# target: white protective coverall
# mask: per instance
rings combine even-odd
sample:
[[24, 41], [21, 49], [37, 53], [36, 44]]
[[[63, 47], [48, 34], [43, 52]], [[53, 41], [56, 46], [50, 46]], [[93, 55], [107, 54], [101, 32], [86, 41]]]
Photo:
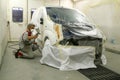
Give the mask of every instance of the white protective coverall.
[[28, 38], [29, 32], [24, 32], [22, 36], [20, 37], [19, 44], [20, 51], [21, 51], [23, 55], [22, 58], [34, 58], [34, 53], [32, 53], [40, 47], [36, 44], [34, 44], [35, 40], [35, 39], [28, 40]]

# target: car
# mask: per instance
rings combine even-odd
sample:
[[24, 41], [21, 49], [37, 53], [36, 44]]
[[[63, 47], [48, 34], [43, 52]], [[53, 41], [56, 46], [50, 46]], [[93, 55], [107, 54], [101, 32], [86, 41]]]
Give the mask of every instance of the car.
[[[95, 54], [94, 55], [92, 58], [94, 58], [93, 61], [95, 65], [102, 64], [106, 63], [105, 60], [106, 59], [102, 60], [102, 56], [104, 51], [104, 45], [106, 38], [101, 30], [98, 29], [95, 24], [91, 23], [91, 22], [84, 13], [83, 13], [76, 9], [72, 9], [60, 7], [42, 7], [38, 9], [37, 9], [34, 13], [32, 17], [31, 23], [34, 23], [38, 29], [39, 29], [41, 34], [39, 38], [40, 39], [41, 39], [42, 44], [43, 48], [45, 47], [45, 43], [48, 39], [51, 46], [58, 47], [55, 49], [59, 49], [60, 48], [59, 45], [60, 45], [65, 49], [64, 45], [65, 46], [72, 46], [72, 50], [74, 47], [74, 51], [71, 53], [70, 51], [66, 51], [66, 52], [70, 52], [67, 54], [71, 55], [69, 53], [73, 54], [74, 54], [75, 51], [79, 50], [78, 53], [79, 54], [84, 53], [82, 54], [89, 53]], [[82, 58], [81, 57], [80, 55], [78, 59]], [[85, 60], [84, 58], [82, 62]], [[88, 55], [90, 56], [92, 54]], [[63, 50], [62, 48], [61, 50]], [[91, 52], [90, 51], [91, 49]]]

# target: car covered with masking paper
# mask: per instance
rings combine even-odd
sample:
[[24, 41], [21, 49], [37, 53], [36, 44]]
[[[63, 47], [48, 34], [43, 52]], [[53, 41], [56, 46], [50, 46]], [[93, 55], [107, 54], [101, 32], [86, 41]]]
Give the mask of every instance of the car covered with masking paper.
[[73, 70], [89, 68], [94, 67], [99, 64], [106, 64], [106, 59], [103, 53], [104, 53], [104, 43], [106, 38], [105, 37], [101, 30], [98, 29], [95, 24], [91, 23], [87, 16], [78, 10], [74, 9], [65, 8], [61, 7], [41, 7], [35, 11], [32, 17], [31, 23], [33, 23], [37, 26], [35, 27], [40, 30], [40, 35], [38, 39], [38, 44], [39, 42], [39, 38], [42, 43], [41, 45], [43, 46], [42, 53], [43, 56], [42, 57], [40, 60], [41, 63], [49, 65], [53, 67], [59, 68], [61, 70]]

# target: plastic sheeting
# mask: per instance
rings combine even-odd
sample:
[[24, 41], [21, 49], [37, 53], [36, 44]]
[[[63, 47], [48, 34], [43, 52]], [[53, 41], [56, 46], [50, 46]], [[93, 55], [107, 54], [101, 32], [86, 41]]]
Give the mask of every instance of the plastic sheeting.
[[[53, 7], [46, 7], [42, 8], [39, 8], [33, 15], [31, 22], [35, 24], [40, 30], [40, 26], [43, 30], [41, 34], [42, 38], [48, 37], [48, 38], [50, 41], [47, 40], [42, 51], [42, 53], [43, 55], [41, 60], [40, 61], [41, 63], [49, 65], [60, 69], [61, 70], [75, 70], [80, 69], [91, 68], [96, 67], [94, 63], [95, 60], [102, 62], [104, 64], [106, 64], [106, 59], [104, 55], [103, 57], [104, 45], [104, 41], [105, 37], [101, 32], [100, 30], [95, 27], [95, 25], [90, 22], [84, 14], [79, 11], [72, 9], [61, 8]], [[56, 42], [57, 40], [56, 36], [57, 34], [54, 30], [54, 23], [58, 25], [59, 25], [59, 27], [63, 37], [63, 40]], [[40, 19], [43, 18], [45, 23], [41, 26], [40, 23]], [[50, 26], [48, 27], [43, 27], [45, 26]], [[58, 45], [55, 44], [59, 43], [58, 44]], [[45, 40], [44, 38], [43, 40]]]
[[72, 9], [63, 8], [53, 7], [47, 7], [46, 10], [48, 15], [50, 16], [51, 20], [55, 22], [56, 23], [61, 24], [61, 25], [72, 33], [78, 36], [89, 36], [99, 38], [103, 38], [104, 36], [99, 29], [96, 28], [94, 24], [92, 24], [89, 20], [82, 12]]
[[95, 55], [95, 48], [93, 47], [87, 47], [83, 46], [79, 47], [75, 46], [77, 47], [73, 46], [62, 46], [60, 45], [56, 47], [57, 46], [53, 46], [51, 45], [49, 40], [48, 39], [45, 43], [45, 45], [43, 49], [42, 54], [43, 55], [40, 61], [42, 64], [46, 64], [53, 67], [58, 68], [61, 70], [72, 70], [83, 69], [96, 67], [94, 63]]

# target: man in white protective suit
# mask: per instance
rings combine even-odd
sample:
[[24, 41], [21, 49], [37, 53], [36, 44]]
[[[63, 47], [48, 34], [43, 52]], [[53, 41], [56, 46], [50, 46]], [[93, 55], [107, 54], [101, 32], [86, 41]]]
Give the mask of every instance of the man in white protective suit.
[[19, 48], [15, 54], [15, 58], [22, 58], [33, 59], [34, 57], [34, 53], [33, 52], [39, 48], [39, 47], [35, 41], [35, 40], [38, 36], [38, 34], [34, 35], [32, 34], [32, 30], [34, 30], [35, 26], [35, 25], [31, 23], [27, 25], [27, 29], [26, 30], [22, 35], [20, 38], [19, 43]]

